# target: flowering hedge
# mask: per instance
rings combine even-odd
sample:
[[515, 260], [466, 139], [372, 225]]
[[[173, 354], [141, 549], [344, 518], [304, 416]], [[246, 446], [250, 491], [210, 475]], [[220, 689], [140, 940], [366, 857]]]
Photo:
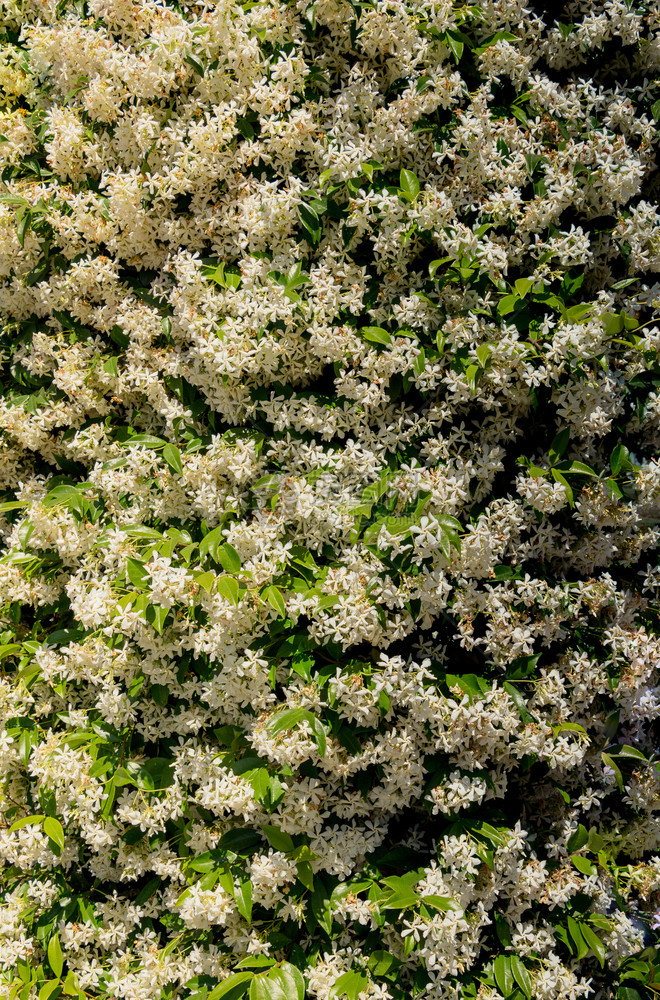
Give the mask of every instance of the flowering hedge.
[[589, 0], [525, 8], [521, 0], [318, 0], [196, 3], [191, 0], [1, 0], [0, 202], [0, 491], [0, 853], [2, 860], [0, 996], [20, 1000], [92, 997], [133, 1000], [322, 1000], [651, 998], [655, 994], [660, 894], [659, 676], [660, 370], [660, 218], [656, 161], [660, 114], [660, 10], [657, 3]]

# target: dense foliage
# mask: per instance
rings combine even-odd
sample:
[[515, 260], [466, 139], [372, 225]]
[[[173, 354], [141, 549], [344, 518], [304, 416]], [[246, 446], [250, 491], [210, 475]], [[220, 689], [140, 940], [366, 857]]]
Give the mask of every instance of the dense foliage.
[[167, 3], [162, 0], [1, 0], [0, 395], [0, 857], [0, 997], [54, 1000], [60, 995], [135, 1000], [327, 1000], [648, 998], [655, 995], [660, 892], [660, 566], [660, 327], [660, 219], [656, 157], [660, 111], [660, 4], [599, 0], [525, 8], [521, 0], [358, 0]]

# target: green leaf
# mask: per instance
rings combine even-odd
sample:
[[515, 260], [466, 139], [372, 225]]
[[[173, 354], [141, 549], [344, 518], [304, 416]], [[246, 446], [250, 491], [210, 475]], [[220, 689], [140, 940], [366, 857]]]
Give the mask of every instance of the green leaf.
[[194, 57], [189, 53], [185, 55], [184, 60], [187, 63], [192, 67], [199, 76], [204, 76], [204, 66]]
[[311, 712], [308, 720], [312, 730], [313, 737], [316, 743], [318, 751], [320, 757], [325, 757], [327, 745], [326, 735], [326, 731], [322, 723]]
[[605, 485], [612, 495], [621, 500], [624, 496], [623, 492], [616, 481], [615, 479], [609, 478], [605, 480]]
[[277, 827], [270, 824], [262, 824], [261, 828], [269, 843], [274, 850], [281, 851], [287, 854], [295, 849], [295, 845], [290, 835], [281, 830]]
[[15, 821], [9, 828], [9, 833], [13, 833], [17, 830], [29, 825], [34, 825], [42, 823], [46, 816], [42, 814], [31, 815]]
[[368, 967], [373, 976], [380, 977], [385, 976], [392, 971], [398, 968], [402, 964], [390, 951], [378, 950], [370, 953], [368, 961]]
[[225, 278], [225, 262], [220, 262], [215, 268], [203, 266], [202, 271], [205, 277], [216, 283], [221, 287], [226, 288], [227, 284]]
[[367, 326], [359, 329], [358, 332], [365, 340], [386, 346], [391, 344], [392, 340], [390, 333], [381, 327], [373, 327]]
[[482, 370], [478, 365], [470, 365], [466, 368], [465, 373], [466, 379], [472, 393], [476, 395], [478, 381], [481, 374]]
[[568, 481], [555, 467], [551, 471], [552, 478], [557, 482], [561, 484], [564, 488], [567, 499], [571, 507], [575, 506], [574, 492]]
[[181, 455], [179, 450], [174, 444], [167, 444], [163, 450], [163, 456], [170, 470], [176, 474], [181, 475], [183, 474], [183, 467]]
[[547, 163], [547, 159], [543, 155], [529, 153], [524, 155], [524, 156], [530, 176], [533, 175], [537, 168]]
[[443, 41], [449, 48], [456, 63], [460, 62], [461, 57], [464, 49], [464, 37], [461, 32], [454, 29], [448, 29], [443, 34]]
[[217, 580], [216, 589], [217, 593], [224, 597], [236, 606], [240, 603], [240, 589], [239, 582], [232, 576], [224, 575]]
[[0, 645], [0, 661], [21, 652], [22, 646], [16, 643], [7, 643], [9, 644]]
[[32, 220], [31, 212], [27, 211], [22, 216], [17, 227], [17, 234], [19, 243], [23, 248], [26, 235], [29, 231]]
[[612, 769], [614, 773], [618, 788], [623, 793], [624, 789], [624, 785], [622, 773], [613, 757], [605, 752], [602, 752], [601, 757], [604, 765]]
[[261, 595], [279, 615], [282, 619], [286, 617], [286, 607], [283, 596], [279, 588], [274, 585], [272, 585], [265, 588], [261, 593]]
[[607, 950], [604, 944], [591, 927], [586, 923], [582, 921], [579, 926], [582, 935], [585, 941], [599, 962], [602, 969], [604, 967], [605, 959], [607, 954]]
[[219, 1000], [223, 997], [229, 996], [229, 1000], [235, 1000], [245, 992], [248, 984], [253, 978], [254, 974], [247, 971], [233, 974], [226, 978], [209, 993], [206, 1000]]
[[131, 537], [161, 541], [163, 540], [163, 536], [161, 532], [155, 530], [142, 525], [127, 525], [120, 528]]
[[314, 246], [320, 242], [322, 235], [322, 225], [317, 214], [311, 207], [302, 204], [298, 206], [298, 212], [305, 231], [307, 241]]
[[303, 976], [297, 968], [289, 963], [283, 962], [280, 967], [270, 969], [267, 973], [256, 975], [252, 981], [250, 988], [250, 1000], [303, 1000], [305, 993], [305, 982]]
[[584, 463], [577, 461], [567, 461], [565, 462], [561, 462], [555, 466], [553, 470], [565, 475], [571, 474], [576, 475], [587, 475], [598, 479], [598, 474], [589, 466]]
[[498, 302], [497, 311], [500, 316], [510, 315], [517, 307], [521, 300], [519, 296], [514, 294], [510, 294], [505, 296]]
[[254, 792], [256, 799], [263, 804], [266, 800], [270, 791], [270, 787], [269, 774], [266, 768], [261, 767], [245, 773], [245, 777], [249, 782]]
[[493, 965], [495, 979], [500, 992], [504, 997], [508, 997], [513, 990], [514, 986], [514, 978], [512, 970], [510, 958], [503, 955], [498, 955], [495, 959]]
[[313, 891], [314, 887], [313, 870], [310, 863], [307, 861], [303, 860], [296, 863], [297, 876], [299, 880], [309, 891]]
[[621, 315], [606, 313], [600, 316], [604, 329], [608, 336], [613, 337], [623, 332], [624, 328], [624, 321]]
[[150, 790], [162, 790], [174, 784], [173, 763], [169, 758], [156, 757], [148, 759], [143, 765], [137, 765], [130, 761], [126, 766], [128, 772], [135, 777], [139, 788]]
[[156, 449], [162, 448], [168, 443], [163, 439], [146, 433], [144, 434], [137, 434], [124, 441], [117, 442], [124, 447], [133, 446], [139, 446]]
[[167, 704], [169, 699], [169, 690], [166, 685], [156, 684], [152, 684], [151, 689], [151, 695], [155, 703], [164, 708]]
[[201, 559], [208, 554], [215, 562], [218, 562], [218, 558], [220, 546], [224, 544], [223, 526], [218, 526], [209, 532], [202, 540], [199, 545], [199, 551]]
[[605, 845], [604, 839], [595, 828], [591, 828], [589, 832], [589, 843], [588, 841], [589, 850], [593, 853], [597, 853], [602, 850]]
[[574, 867], [584, 875], [589, 876], [596, 874], [597, 868], [589, 859], [582, 855], [576, 854], [571, 856], [571, 861]]
[[644, 1000], [648, 995], [645, 990], [644, 995], [635, 987], [627, 983], [618, 987], [616, 996], [618, 1000]]
[[399, 178], [400, 192], [407, 202], [413, 202], [419, 194], [420, 190], [420, 185], [417, 176], [412, 172], [403, 168], [400, 172], [400, 180]]
[[420, 901], [423, 898], [411, 888], [401, 887], [403, 888], [394, 891], [381, 905], [382, 909], [404, 910], [416, 906]]
[[318, 924], [328, 936], [331, 936], [332, 930], [332, 907], [330, 899], [325, 891], [321, 891], [317, 885], [310, 896], [310, 906], [312, 913]]
[[283, 962], [280, 966], [271, 970], [267, 975], [269, 990], [269, 997], [273, 1000], [304, 1000], [305, 992], [305, 980], [298, 968], [287, 962]]
[[613, 476], [617, 476], [623, 469], [631, 465], [628, 448], [622, 444], [618, 444], [612, 451], [610, 459], [610, 467]]
[[455, 900], [450, 897], [446, 897], [435, 894], [429, 894], [419, 897], [424, 905], [432, 907], [445, 912], [450, 911], [463, 912], [462, 908]]
[[48, 1000], [56, 990], [61, 990], [62, 984], [60, 978], [50, 980], [46, 981], [39, 991], [39, 1000]]
[[56, 844], [61, 851], [64, 846], [64, 832], [60, 821], [53, 817], [49, 816], [43, 820], [43, 828], [44, 832], [52, 842]]
[[514, 955], [511, 958], [511, 968], [516, 982], [527, 998], [532, 998], [532, 980], [529, 973], [518, 956]]
[[416, 357], [413, 363], [413, 370], [417, 376], [421, 376], [425, 370], [426, 364], [426, 357], [425, 352], [422, 346], [419, 353]]
[[521, 298], [525, 297], [530, 289], [534, 284], [534, 280], [530, 278], [519, 278], [514, 283], [514, 287], [517, 294]]
[[261, 842], [261, 838], [256, 830], [248, 828], [236, 828], [225, 833], [220, 840], [218, 844], [218, 850], [231, 851], [237, 854], [247, 854], [252, 853]]
[[512, 938], [509, 925], [505, 918], [500, 914], [496, 913], [494, 917], [495, 928], [497, 936], [501, 944], [505, 947], [510, 947]]
[[570, 430], [566, 428], [557, 434], [550, 445], [549, 454], [550, 466], [555, 465], [559, 462], [566, 451], [570, 440]]
[[255, 975], [250, 985], [249, 1000], [273, 1000], [271, 993], [268, 987], [266, 974], [259, 975]]
[[360, 993], [366, 989], [369, 983], [369, 979], [367, 974], [353, 970], [350, 970], [338, 977], [329, 993], [329, 1000], [336, 998], [346, 997], [350, 1000], [356, 1000]]
[[[455, 260], [455, 258], [451, 256], [445, 256], [445, 257], [437, 259], [431, 262], [429, 266], [429, 274], [431, 278], [434, 278], [439, 268], [446, 264]], [[439, 334], [442, 331], [438, 331]]]
[[508, 681], [505, 681], [502, 686], [514, 703], [520, 714], [522, 720], [526, 724], [535, 722], [534, 718], [527, 709], [527, 703], [522, 695], [515, 685]]
[[647, 757], [639, 749], [624, 744], [618, 748], [616, 756], [621, 757], [627, 757], [636, 759], [646, 761]]
[[580, 824], [577, 829], [569, 838], [567, 844], [567, 849], [571, 854], [579, 850], [586, 845], [589, 839], [589, 835], [587, 830], [584, 825]]
[[623, 279], [614, 283], [610, 286], [611, 290], [621, 290], [639, 281], [641, 279], [638, 277], [630, 277], [632, 278]]
[[48, 491], [42, 501], [43, 507], [50, 508], [57, 506], [62, 506], [70, 510], [74, 510], [81, 516], [85, 499], [81, 489], [67, 484], [62, 484]]
[[567, 925], [570, 936], [575, 944], [577, 953], [577, 958], [580, 959], [584, 958], [588, 954], [589, 948], [584, 939], [581, 933], [579, 924], [577, 922], [573, 917], [569, 916], [567, 918]]
[[235, 574], [239, 572], [242, 564], [239, 556], [235, 549], [229, 543], [225, 542], [217, 550], [215, 560], [228, 574]]
[[161, 635], [170, 609], [157, 605], [149, 605], [145, 613], [145, 617], [148, 623], [152, 625], [157, 633]]
[[62, 951], [58, 935], [54, 934], [49, 940], [47, 948], [47, 952], [48, 962], [55, 976], [60, 977], [63, 970], [63, 964], [64, 964]]
[[208, 572], [195, 573], [194, 576], [195, 583], [209, 594], [217, 579], [214, 573], [207, 571]]
[[481, 344], [476, 350], [476, 355], [479, 362], [482, 367], [485, 367], [489, 359], [493, 349], [490, 344]]
[[246, 140], [250, 141], [254, 139], [255, 131], [249, 119], [244, 117], [236, 117], [236, 127]]
[[114, 377], [118, 377], [118, 357], [112, 357], [104, 362], [103, 367], [103, 371], [108, 374]]
[[562, 732], [573, 732], [586, 735], [586, 731], [584, 727], [576, 723], [564, 722], [553, 726], [552, 729], [554, 736]]
[[483, 54], [489, 47], [495, 44], [500, 40], [515, 41], [518, 39], [511, 32], [503, 31], [499, 31], [485, 38], [480, 45], [475, 50], [475, 54], [479, 56]]
[[326, 734], [325, 729], [319, 719], [310, 710], [300, 707], [287, 709], [272, 717], [268, 723], [268, 730], [273, 736], [281, 732], [293, 729], [302, 721], [306, 722], [312, 730], [312, 735], [317, 745], [320, 756], [324, 757], [326, 749]]
[[252, 907], [253, 885], [249, 878], [235, 886], [235, 898], [238, 910], [240, 914], [246, 921], [250, 922], [252, 917]]
[[248, 956], [237, 963], [237, 968], [259, 968], [270, 967], [275, 964], [275, 960], [264, 955], [255, 955], [253, 956]]
[[126, 565], [126, 574], [131, 584], [138, 590], [144, 590], [149, 580], [150, 575], [144, 564], [138, 560], [128, 557]]

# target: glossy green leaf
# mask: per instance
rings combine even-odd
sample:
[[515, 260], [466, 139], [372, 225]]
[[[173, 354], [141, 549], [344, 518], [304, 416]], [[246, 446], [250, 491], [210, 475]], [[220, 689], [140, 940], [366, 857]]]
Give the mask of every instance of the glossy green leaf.
[[279, 615], [282, 619], [286, 617], [286, 607], [283, 596], [280, 590], [277, 586], [272, 585], [267, 587], [262, 591], [261, 595]]
[[557, 434], [553, 440], [549, 450], [549, 456], [550, 466], [555, 465], [561, 460], [567, 449], [570, 438], [570, 429], [564, 429]]
[[216, 592], [222, 596], [233, 604], [237, 606], [240, 600], [240, 588], [239, 583], [234, 577], [227, 575], [217, 578], [216, 588]]
[[62, 973], [63, 969], [64, 960], [59, 938], [55, 933], [49, 940], [47, 948], [47, 956], [50, 967], [56, 977], [60, 977]]
[[386, 346], [390, 345], [392, 340], [391, 334], [386, 330], [380, 327], [365, 326], [367, 327], [361, 327], [358, 332], [365, 340]]
[[294, 843], [289, 834], [286, 833], [273, 825], [267, 824], [263, 824], [261, 828], [269, 843], [275, 850], [289, 853], [295, 849]]
[[512, 955], [510, 959], [511, 963], [511, 969], [516, 982], [527, 998], [533, 997], [533, 985], [531, 976], [521, 960], [518, 956]]
[[64, 833], [62, 825], [59, 820], [51, 816], [44, 817], [42, 827], [44, 832], [49, 838], [61, 850], [64, 846]]
[[345, 996], [349, 1000], [357, 1000], [358, 995], [367, 988], [369, 981], [368, 974], [354, 970], [350, 970], [338, 977], [335, 981], [329, 993], [329, 1000], [339, 999]]
[[413, 172], [403, 168], [400, 172], [399, 184], [401, 193], [407, 202], [413, 202], [419, 194], [420, 190], [420, 186], [418, 178]]
[[21, 818], [13, 822], [9, 828], [9, 834], [27, 826], [39, 824], [46, 818], [44, 814], [36, 814]]
[[576, 854], [571, 856], [571, 861], [574, 867], [583, 874], [589, 876], [597, 873], [597, 867], [586, 857], [582, 855]]
[[226, 997], [230, 1000], [234, 1000], [247, 991], [248, 985], [255, 975], [251, 972], [246, 971], [232, 974], [225, 979], [211, 990], [207, 996], [206, 1000], [221, 1000], [221, 998]]
[[228, 574], [237, 574], [241, 568], [241, 561], [239, 556], [233, 546], [226, 542], [218, 547], [215, 560]]
[[183, 466], [181, 454], [178, 448], [172, 444], [167, 444], [163, 450], [163, 456], [168, 466], [172, 472], [178, 475], [183, 475]]
[[199, 545], [199, 551], [201, 559], [208, 554], [217, 563], [220, 546], [224, 544], [224, 530], [222, 526], [218, 526], [205, 535]]
[[576, 830], [572, 833], [567, 842], [567, 848], [570, 854], [578, 851], [587, 844], [589, 837], [588, 831], [581, 823]]
[[495, 979], [499, 990], [504, 998], [508, 997], [513, 990], [514, 986], [514, 977], [511, 964], [511, 959], [503, 955], [499, 955], [494, 959], [493, 967]]
[[607, 948], [589, 924], [581, 920], [579, 927], [583, 938], [599, 962], [602, 969], [607, 955]]
[[589, 947], [586, 943], [581, 933], [580, 926], [576, 920], [572, 917], [568, 916], [566, 921], [569, 934], [575, 946], [578, 960], [583, 958], [589, 953]]

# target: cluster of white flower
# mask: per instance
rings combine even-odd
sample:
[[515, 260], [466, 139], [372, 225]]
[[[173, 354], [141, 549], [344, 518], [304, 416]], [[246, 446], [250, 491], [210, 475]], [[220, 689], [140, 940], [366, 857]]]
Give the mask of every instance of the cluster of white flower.
[[302, 999], [567, 1000], [595, 995], [641, 1000], [654, 976], [660, 895], [660, 565], [660, 218], [655, 157], [660, 130], [660, 8], [656, 0], [571, 0], [556, 9], [519, 0], [249, 0], [109, 0], [0, 0], [0, 380], [0, 885], [0, 998], [20, 1000], [66, 996], [134, 1000]]

